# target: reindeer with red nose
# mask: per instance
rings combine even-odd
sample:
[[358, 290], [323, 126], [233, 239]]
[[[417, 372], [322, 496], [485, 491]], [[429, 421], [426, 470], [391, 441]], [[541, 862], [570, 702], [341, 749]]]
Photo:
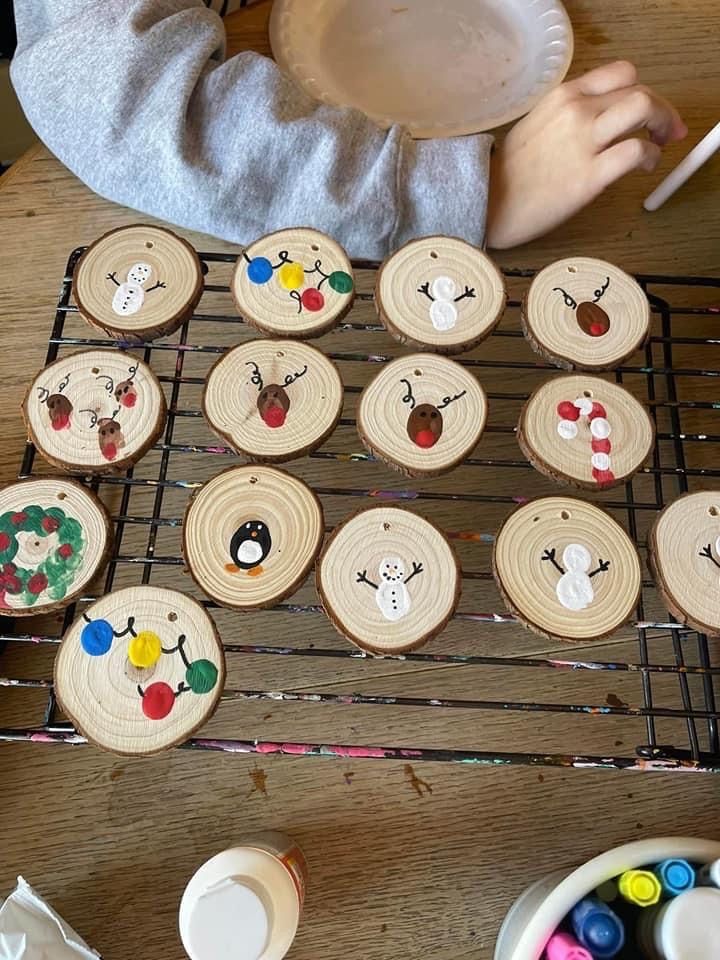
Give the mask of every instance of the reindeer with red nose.
[[67, 374], [59, 384], [55, 393], [51, 393], [47, 388], [43, 387], [38, 388], [40, 403], [47, 404], [52, 430], [59, 431], [71, 427], [71, 417], [73, 410], [73, 406], [68, 397], [64, 395], [64, 391], [68, 385], [71, 374]]
[[443, 418], [440, 411], [461, 398], [468, 392], [465, 390], [453, 396], [446, 396], [436, 405], [429, 403], [416, 404], [410, 381], [402, 377], [400, 382], [406, 385], [406, 393], [402, 398], [402, 402], [408, 404], [411, 410], [407, 424], [407, 433], [411, 440], [418, 446], [422, 448], [431, 448], [436, 444], [443, 432]]
[[258, 365], [251, 360], [245, 364], [252, 367], [251, 383], [258, 387], [258, 394], [257, 407], [261, 418], [266, 425], [271, 428], [278, 428], [284, 425], [290, 406], [290, 398], [287, 392], [287, 388], [307, 373], [308, 367], [306, 363], [302, 370], [285, 376], [282, 385], [275, 383], [265, 386]]

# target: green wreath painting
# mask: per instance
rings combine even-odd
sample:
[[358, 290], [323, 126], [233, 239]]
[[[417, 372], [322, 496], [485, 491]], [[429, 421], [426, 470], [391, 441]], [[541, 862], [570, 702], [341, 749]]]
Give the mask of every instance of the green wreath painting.
[[0, 608], [9, 609], [62, 601], [69, 591], [82, 560], [86, 544], [80, 522], [57, 507], [42, 508], [36, 505], [29, 505], [18, 511], [8, 511], [0, 516]]

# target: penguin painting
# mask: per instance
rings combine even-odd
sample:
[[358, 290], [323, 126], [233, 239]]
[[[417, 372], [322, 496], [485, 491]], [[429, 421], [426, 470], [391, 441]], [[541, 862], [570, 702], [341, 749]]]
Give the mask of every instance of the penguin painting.
[[268, 555], [272, 547], [272, 543], [268, 527], [261, 521], [253, 520], [242, 524], [234, 534], [230, 543], [230, 553], [233, 563], [225, 564], [225, 569], [230, 573], [238, 573], [242, 570], [246, 571], [248, 576], [259, 576], [263, 571], [262, 562]]

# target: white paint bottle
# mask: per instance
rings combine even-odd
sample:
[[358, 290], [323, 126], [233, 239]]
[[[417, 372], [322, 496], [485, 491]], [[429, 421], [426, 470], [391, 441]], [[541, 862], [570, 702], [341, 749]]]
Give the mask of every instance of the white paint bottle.
[[182, 943], [191, 960], [282, 960], [291, 946], [297, 930], [307, 882], [307, 868], [304, 856], [299, 846], [281, 832], [266, 832], [246, 841], [243, 845], [223, 851], [201, 866], [188, 883], [180, 904], [179, 927]]
[[653, 960], [708, 960], [720, 956], [720, 890], [709, 887], [696, 887], [676, 897], [664, 904], [642, 912], [637, 931], [637, 940], [645, 955]]
[[720, 888], [720, 858], [707, 864], [700, 868], [697, 875], [697, 884], [704, 886], [712, 886]]

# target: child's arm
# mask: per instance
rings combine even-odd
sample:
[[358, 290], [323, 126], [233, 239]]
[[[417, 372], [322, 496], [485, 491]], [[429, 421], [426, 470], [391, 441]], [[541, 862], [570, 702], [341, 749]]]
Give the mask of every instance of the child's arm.
[[294, 225], [311, 225], [334, 235], [354, 256], [379, 258], [414, 235], [437, 233], [459, 234], [478, 244], [484, 240], [490, 136], [414, 142], [398, 127], [383, 132], [361, 113], [317, 104], [287, 80], [270, 60], [248, 52], [223, 62], [225, 36], [221, 20], [198, 0], [15, 0], [19, 47], [12, 65], [12, 78], [28, 118], [50, 149], [75, 173], [101, 195], [175, 223], [237, 242], [248, 242], [268, 231]]
[[[487, 241], [491, 247], [506, 248], [534, 239], [563, 222], [593, 200], [613, 182], [633, 169], [654, 170], [660, 158], [661, 146], [683, 138], [688, 131], [674, 107], [651, 90], [637, 83], [637, 71], [631, 63], [619, 61], [596, 69], [559, 87], [544, 98], [529, 115], [517, 123], [493, 158]], [[646, 129], [651, 139], [631, 135]]]

